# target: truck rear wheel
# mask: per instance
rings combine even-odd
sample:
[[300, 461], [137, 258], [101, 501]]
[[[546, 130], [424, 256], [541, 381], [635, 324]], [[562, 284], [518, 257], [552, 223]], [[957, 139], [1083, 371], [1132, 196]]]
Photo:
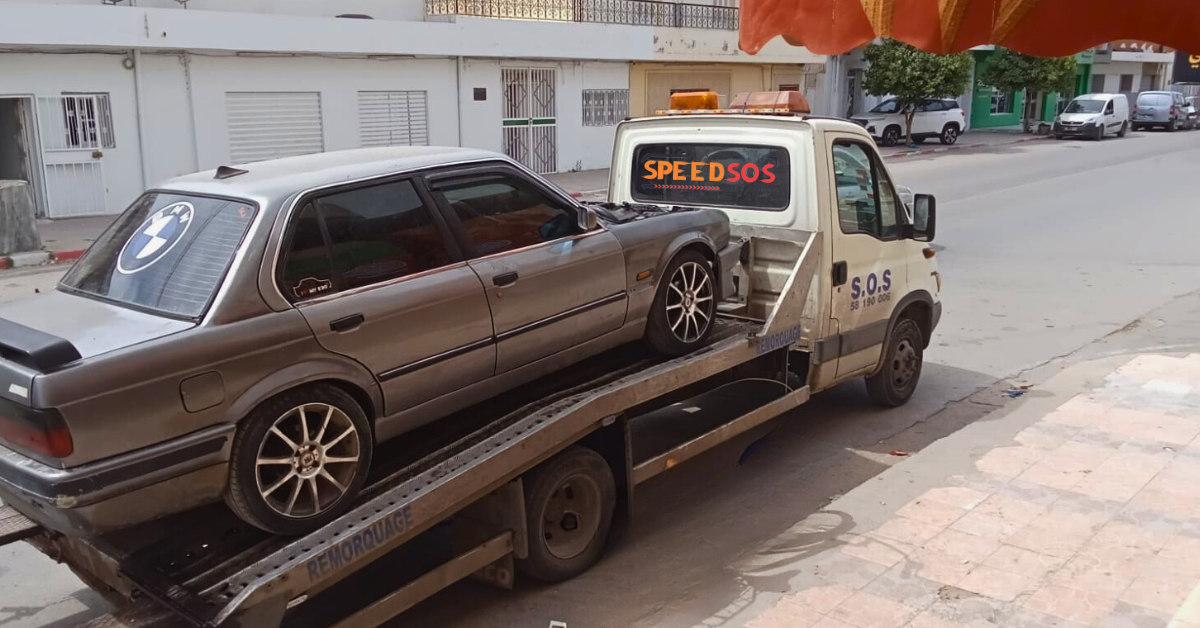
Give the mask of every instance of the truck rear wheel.
[[911, 397], [918, 383], [923, 363], [923, 354], [924, 340], [919, 326], [912, 319], [902, 318], [897, 321], [884, 348], [883, 365], [876, 374], [866, 379], [867, 389], [872, 400], [881, 405], [888, 407], [897, 407], [906, 403]]
[[611, 470], [602, 456], [587, 448], [577, 446], [568, 449], [525, 475], [524, 480], [529, 552], [528, 558], [518, 560], [516, 566], [524, 574], [547, 583], [561, 582], [582, 573], [592, 566], [602, 555], [611, 525], [616, 499], [616, 489]]

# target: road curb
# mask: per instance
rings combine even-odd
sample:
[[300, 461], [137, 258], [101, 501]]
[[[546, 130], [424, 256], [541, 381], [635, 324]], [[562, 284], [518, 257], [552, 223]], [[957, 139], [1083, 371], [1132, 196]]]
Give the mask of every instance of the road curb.
[[80, 258], [87, 249], [59, 251], [49, 251], [43, 250], [9, 254], [0, 257], [0, 271], [50, 265], [71, 263]]
[[938, 148], [933, 148], [919, 149], [900, 152], [884, 156], [884, 160], [896, 159], [968, 149], [983, 148], [994, 146], [1000, 146], [1016, 144], [1034, 141], [1049, 140], [1052, 136], [1036, 136], [1034, 137], [1024, 137], [1010, 141], [1003, 142], [968, 144], [962, 144]]

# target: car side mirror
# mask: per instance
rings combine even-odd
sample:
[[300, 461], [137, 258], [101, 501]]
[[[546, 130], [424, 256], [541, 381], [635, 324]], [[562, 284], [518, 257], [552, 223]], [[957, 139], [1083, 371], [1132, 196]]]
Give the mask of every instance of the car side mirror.
[[598, 228], [599, 222], [597, 215], [594, 211], [587, 207], [583, 207], [579, 208], [578, 225], [581, 231], [585, 232], [589, 232]]
[[936, 201], [934, 196], [926, 194], [915, 194], [913, 204], [913, 214], [912, 237], [915, 241], [930, 242], [934, 239], [936, 224]]

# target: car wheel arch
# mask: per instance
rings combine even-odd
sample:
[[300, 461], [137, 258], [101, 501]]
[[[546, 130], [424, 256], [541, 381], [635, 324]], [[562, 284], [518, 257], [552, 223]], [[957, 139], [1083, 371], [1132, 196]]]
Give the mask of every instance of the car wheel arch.
[[335, 386], [345, 392], [359, 404], [369, 422], [373, 427], [383, 405], [381, 392], [373, 377], [360, 367], [356, 368], [338, 361], [330, 360], [317, 362], [306, 362], [289, 366], [274, 372], [255, 383], [234, 400], [228, 412], [231, 423], [240, 423], [259, 406], [282, 393], [302, 387], [318, 384], [327, 384]]
[[[662, 278], [660, 274], [680, 252], [687, 249], [696, 250], [712, 263], [716, 280], [720, 281], [721, 271], [715, 245], [707, 235], [701, 232], [689, 232], [677, 236], [664, 250], [658, 261], [657, 267], [658, 271], [654, 279], [654, 286], [656, 290]], [[718, 285], [718, 290], [722, 287]]]

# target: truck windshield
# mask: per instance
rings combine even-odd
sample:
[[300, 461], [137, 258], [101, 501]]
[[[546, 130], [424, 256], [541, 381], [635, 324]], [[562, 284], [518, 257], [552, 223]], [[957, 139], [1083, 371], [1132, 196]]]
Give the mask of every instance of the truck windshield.
[[223, 280], [236, 251], [256, 213], [256, 206], [252, 202], [163, 192], [148, 192], [141, 197], [112, 224], [63, 278], [59, 289], [177, 318], [194, 319], [202, 316]]
[[1105, 102], [1098, 100], [1074, 100], [1065, 108], [1064, 113], [1099, 113], [1104, 110]]
[[670, 204], [712, 206], [771, 211], [782, 211], [790, 205], [790, 160], [786, 148], [737, 144], [663, 143], [639, 145], [634, 149], [632, 195], [636, 201], [665, 205]]

